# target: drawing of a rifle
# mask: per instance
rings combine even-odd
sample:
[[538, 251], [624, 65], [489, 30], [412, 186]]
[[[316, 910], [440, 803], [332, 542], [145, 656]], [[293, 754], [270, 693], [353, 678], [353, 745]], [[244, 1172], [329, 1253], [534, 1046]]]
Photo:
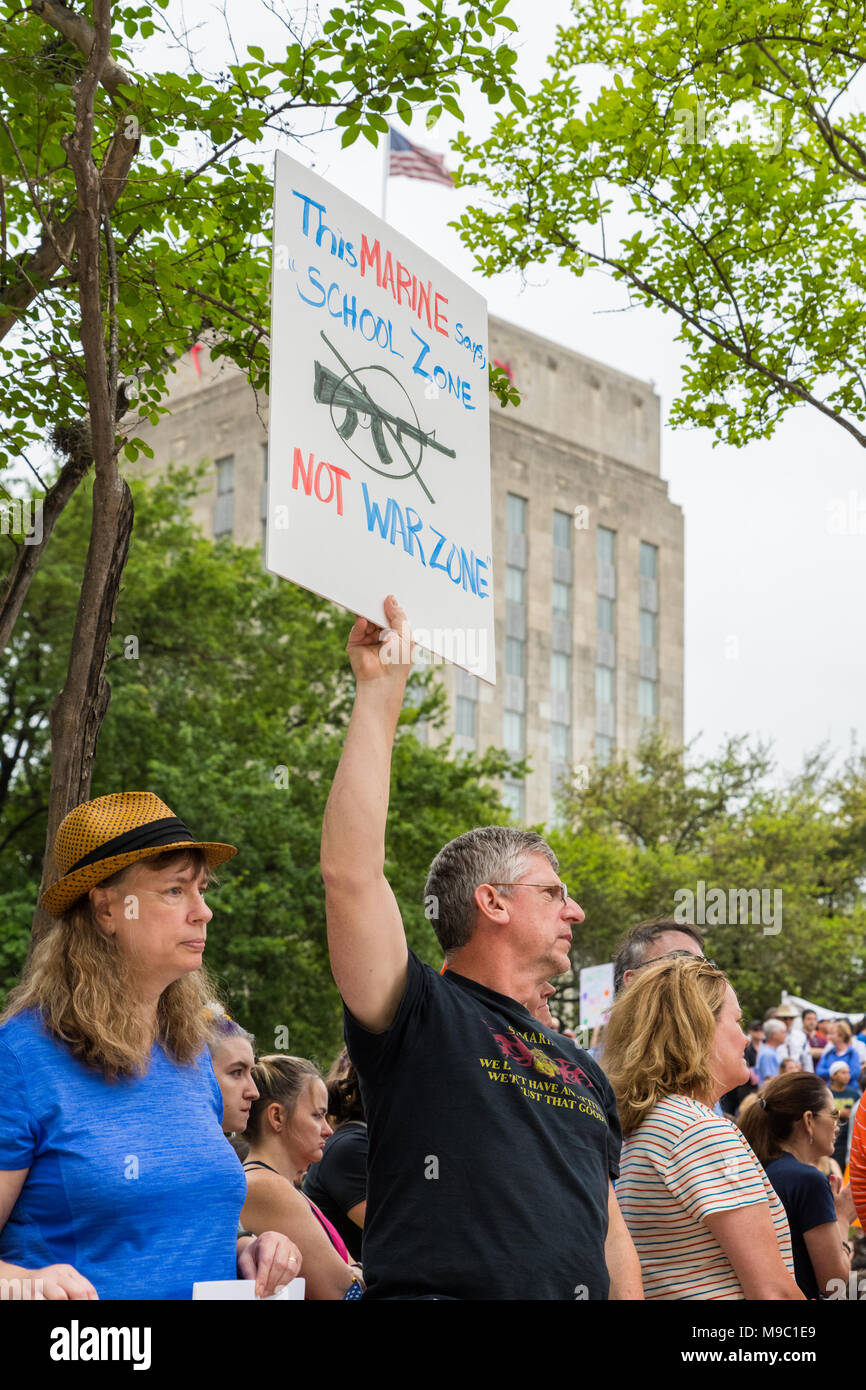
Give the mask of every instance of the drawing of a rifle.
[[369, 417], [371, 433], [379, 459], [385, 466], [393, 462], [384, 437], [383, 424], [391, 425], [399, 442], [404, 437], [414, 440], [425, 447], [430, 447], [451, 458], [456, 458], [456, 452], [435, 441], [435, 431], [427, 432], [379, 407], [368, 395], [320, 363], [315, 361], [314, 400], [318, 403], [345, 409], [346, 413], [338, 432], [344, 440], [350, 439], [357, 428], [359, 413]]

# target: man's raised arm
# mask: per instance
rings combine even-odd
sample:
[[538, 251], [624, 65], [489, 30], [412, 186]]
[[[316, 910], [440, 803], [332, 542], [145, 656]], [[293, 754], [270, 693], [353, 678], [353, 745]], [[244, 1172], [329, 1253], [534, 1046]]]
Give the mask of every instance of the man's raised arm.
[[385, 1030], [393, 1019], [406, 986], [408, 949], [397, 902], [384, 874], [385, 833], [389, 796], [392, 745], [411, 663], [409, 627], [405, 614], [391, 595], [384, 603], [391, 634], [383, 641], [383, 628], [359, 618], [351, 631], [347, 648], [356, 680], [356, 696], [345, 743], [327, 803], [323, 826], [321, 865], [325, 888], [329, 952], [334, 979], [347, 1007], [363, 1026], [374, 1032]]

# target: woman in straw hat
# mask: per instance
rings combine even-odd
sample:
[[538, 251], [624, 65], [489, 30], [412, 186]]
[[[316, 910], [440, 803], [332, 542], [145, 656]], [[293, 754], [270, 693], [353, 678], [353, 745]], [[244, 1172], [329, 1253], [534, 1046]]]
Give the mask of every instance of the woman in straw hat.
[[199, 841], [157, 796], [141, 792], [107, 795], [80, 805], [61, 822], [53, 851], [59, 876], [40, 901], [55, 921], [37, 944], [0, 1021], [0, 1278], [21, 1282], [22, 1296], [52, 1299], [125, 1298], [189, 1299], [194, 1281], [255, 1277], [257, 1294], [270, 1294], [299, 1273], [300, 1253], [286, 1237], [270, 1231], [240, 1240], [235, 1233], [247, 1188], [242, 1170], [220, 1127], [222, 1104], [206, 1045], [210, 1024], [204, 1008], [214, 992], [201, 963], [211, 911], [203, 897], [210, 870], [237, 853], [231, 845]]

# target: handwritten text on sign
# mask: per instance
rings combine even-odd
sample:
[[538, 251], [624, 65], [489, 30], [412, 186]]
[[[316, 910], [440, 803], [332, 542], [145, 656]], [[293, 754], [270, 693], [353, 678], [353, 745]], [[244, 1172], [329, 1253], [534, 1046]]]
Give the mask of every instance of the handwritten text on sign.
[[[453, 274], [346, 196], [283, 155], [277, 155], [276, 174], [267, 562], [274, 571], [375, 620], [381, 620], [383, 595], [396, 592], [418, 632], [479, 631], [485, 639], [464, 645], [476, 654], [470, 669], [486, 680], [494, 679], [486, 323], [485, 302]], [[454, 643], [439, 653], [453, 659]]]

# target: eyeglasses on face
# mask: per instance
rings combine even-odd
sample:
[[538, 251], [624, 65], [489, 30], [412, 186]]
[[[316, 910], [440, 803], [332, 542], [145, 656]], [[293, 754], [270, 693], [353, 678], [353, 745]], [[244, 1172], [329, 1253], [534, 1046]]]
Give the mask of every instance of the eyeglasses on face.
[[531, 887], [537, 888], [547, 891], [552, 901], [554, 901], [556, 896], [560, 896], [563, 905], [567, 905], [568, 901], [568, 891], [566, 885], [560, 882], [555, 883], [539, 884], [520, 882], [508, 883], [504, 882], [494, 883], [487, 886]]

